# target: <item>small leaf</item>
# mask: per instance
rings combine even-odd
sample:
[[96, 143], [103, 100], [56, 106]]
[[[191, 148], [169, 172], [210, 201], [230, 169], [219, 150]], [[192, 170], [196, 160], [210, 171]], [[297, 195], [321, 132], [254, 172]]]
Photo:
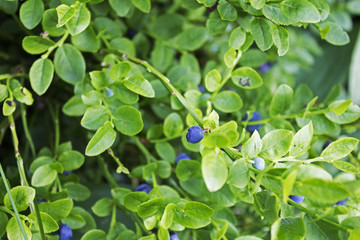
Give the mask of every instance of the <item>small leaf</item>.
[[83, 235], [80, 240], [106, 240], [106, 233], [104, 231], [97, 229], [94, 229], [90, 230]]
[[40, 167], [36, 169], [33, 175], [31, 180], [31, 184], [36, 187], [44, 187], [49, 185], [53, 183], [55, 180], [57, 176], [57, 172], [55, 169], [51, 168], [49, 164], [41, 166]]
[[54, 73], [54, 67], [52, 61], [48, 59], [39, 58], [39, 59], [34, 62], [30, 69], [30, 71], [29, 76], [32, 89], [39, 95], [41, 95], [45, 93], [49, 87], [52, 81]]
[[359, 173], [359, 169], [350, 163], [349, 163], [341, 160], [337, 160], [333, 162], [333, 164], [334, 166], [342, 171], [346, 172], [355, 173]]
[[262, 146], [262, 141], [261, 141], [259, 133], [255, 130], [252, 135], [251, 138], [246, 141], [241, 148], [241, 152], [245, 158], [252, 159], [256, 157], [261, 152]]
[[230, 184], [238, 188], [242, 188], [246, 187], [250, 180], [250, 175], [248, 167], [246, 162], [245, 159], [239, 159], [241, 160], [236, 160], [232, 166], [230, 168], [228, 182], [228, 184]]
[[52, 40], [38, 36], [27, 36], [23, 39], [22, 43], [23, 49], [27, 52], [31, 54], [40, 54], [46, 51], [52, 46], [55, 44]]
[[249, 67], [242, 67], [235, 69], [232, 73], [232, 82], [237, 86], [241, 88], [250, 89], [252, 89], [260, 87], [263, 83], [263, 81], [261, 77], [253, 68]]
[[103, 127], [99, 128], [96, 132], [95, 134], [89, 142], [84, 153], [88, 156], [95, 156], [100, 154], [112, 146], [116, 138], [116, 133], [112, 126], [110, 122], [106, 122]]
[[152, 98], [155, 96], [155, 93], [150, 83], [141, 75], [135, 75], [124, 81], [124, 86], [130, 90], [136, 93], [145, 97]]
[[251, 31], [255, 41], [260, 50], [265, 51], [269, 49], [273, 44], [273, 42], [271, 32], [271, 27], [269, 22], [267, 19], [259, 18], [255, 18], [251, 23]]
[[21, 21], [26, 28], [31, 30], [32, 29], [37, 26], [40, 22], [44, 12], [44, 6], [43, 1], [39, 0], [27, 0], [26, 2], [22, 4], [20, 8], [20, 12], [19, 16]]
[[283, 113], [288, 109], [289, 109], [292, 102], [293, 96], [293, 91], [291, 87], [285, 84], [281, 84], [278, 88], [275, 93], [275, 94], [272, 99], [270, 106], [270, 114], [271, 116], [275, 116]]
[[163, 131], [166, 137], [172, 137], [177, 135], [181, 133], [182, 132], [184, 127], [183, 122], [180, 115], [177, 113], [171, 113], [165, 118], [163, 127]]
[[190, 201], [186, 203], [183, 208], [184, 212], [187, 216], [192, 217], [198, 219], [206, 219], [211, 218], [214, 213], [214, 210], [208, 206], [202, 203], [193, 201]]
[[132, 0], [132, 2], [136, 8], [137, 7], [140, 10], [145, 13], [149, 13], [151, 8], [151, 1], [149, 0]]
[[310, 146], [313, 134], [313, 126], [311, 121], [310, 123], [305, 126], [298, 131], [294, 136], [291, 146], [289, 150], [289, 154], [290, 156], [299, 157], [306, 153]]
[[113, 208], [113, 204], [114, 204], [113, 200], [108, 198], [101, 198], [93, 205], [91, 209], [95, 214], [96, 215], [100, 217], [106, 217], [106, 216], [110, 215], [111, 212]]
[[309, 2], [306, 0], [286, 0], [281, 3], [281, 11], [285, 16], [294, 21], [300, 22], [311, 23], [316, 23], [320, 21], [320, 14], [314, 5]]
[[216, 153], [213, 151], [211, 151], [203, 157], [201, 165], [202, 172], [203, 176], [206, 186], [210, 192], [214, 192], [222, 188], [226, 181], [227, 180], [228, 172], [227, 166], [226, 166], [224, 157], [221, 152]]
[[[16, 207], [19, 212], [26, 210], [35, 198], [35, 189], [25, 186], [16, 186], [10, 190], [10, 192], [14, 201]], [[4, 204], [7, 208], [12, 209], [13, 209], [10, 199], [8, 194], [6, 194], [4, 198]]]
[[76, 11], [74, 8], [67, 6], [69, 5], [62, 4], [57, 7], [56, 8], [58, 19], [58, 23], [56, 27], [60, 28], [61, 27], [67, 23], [76, 13]]
[[166, 207], [160, 221], [160, 224], [163, 228], [168, 229], [172, 225], [173, 221], [174, 213], [175, 209], [175, 205], [173, 203], [169, 203]]
[[358, 139], [349, 137], [347, 138], [343, 138], [331, 143], [328, 147], [323, 150], [320, 156], [326, 160], [330, 160], [331, 161], [343, 158], [345, 157], [353, 151], [357, 145], [359, 141]]
[[213, 70], [207, 73], [205, 79], [205, 85], [206, 89], [210, 92], [213, 92], [217, 90], [221, 85], [221, 76], [220, 72], [216, 69], [213, 69]]
[[279, 158], [283, 156], [288, 152], [292, 142], [293, 136], [293, 132], [288, 130], [281, 129], [277, 129], [270, 132], [265, 135], [262, 140], [262, 150], [260, 154], [259, 153], [260, 157], [267, 159], [274, 159]]
[[177, 41], [176, 41], [180, 48], [185, 49], [183, 50], [193, 51], [201, 47], [206, 42], [208, 38], [206, 29], [202, 27], [198, 26], [194, 26], [189, 28], [188, 28], [178, 35]]
[[221, 91], [214, 99], [214, 106], [221, 111], [226, 113], [235, 112], [241, 109], [243, 105], [242, 99], [240, 97], [237, 93], [230, 91]]
[[115, 111], [114, 116], [115, 117], [113, 121], [115, 126], [117, 130], [123, 134], [130, 136], [132, 136], [138, 134], [143, 128], [143, 123], [142, 119], [141, 114], [138, 110], [131, 106], [121, 106]]
[[281, 56], [285, 55], [289, 48], [290, 42], [290, 37], [288, 31], [284, 28], [275, 24], [272, 24], [271, 27], [271, 31], [272, 37], [274, 44], [278, 49], [278, 55]]
[[237, 12], [235, 7], [230, 4], [227, 0], [220, 0], [219, 4], [217, 8], [219, 13], [222, 20], [233, 21], [235, 21], [237, 17]]
[[85, 4], [81, 5], [80, 6], [80, 7], [76, 9], [76, 13], [67, 21], [66, 26], [69, 31], [71, 35], [76, 35], [82, 32], [89, 26], [91, 18], [91, 14], [89, 10], [87, 9]]

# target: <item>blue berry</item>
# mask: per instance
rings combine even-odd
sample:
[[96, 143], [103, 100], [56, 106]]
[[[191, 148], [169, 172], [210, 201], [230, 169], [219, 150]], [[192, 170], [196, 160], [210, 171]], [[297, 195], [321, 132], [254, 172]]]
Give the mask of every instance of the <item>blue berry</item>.
[[191, 143], [197, 143], [201, 141], [204, 136], [204, 132], [202, 128], [198, 126], [193, 126], [188, 129], [188, 132], [186, 136], [187, 141]]
[[303, 196], [290, 195], [289, 198], [298, 204], [301, 204], [303, 201], [305, 197]]
[[37, 200], [37, 204], [39, 204], [43, 202], [47, 202], [47, 200], [41, 199], [39, 200]]
[[265, 166], [265, 162], [263, 158], [258, 157], [253, 159], [254, 163], [253, 162], [253, 167], [261, 171], [264, 170]]
[[179, 240], [179, 238], [176, 232], [171, 231], [170, 234], [170, 240]]
[[205, 92], [205, 86], [204, 85], [200, 85], [199, 87], [198, 85], [198, 88], [201, 93]]
[[59, 240], [69, 240], [71, 239], [73, 235], [72, 230], [69, 225], [65, 224], [61, 225], [60, 224], [59, 233]]
[[[256, 130], [259, 131], [260, 127], [261, 129], [262, 124], [259, 124], [255, 125], [248, 125], [246, 128], [247, 130], [252, 132]], [[250, 120], [249, 121], [249, 122], [254, 121], [255, 121], [261, 120], [261, 114], [256, 111], [254, 111]], [[248, 114], [246, 113], [242, 119], [244, 121], [246, 121], [248, 118]]]
[[69, 175], [72, 171], [73, 170], [69, 170], [67, 171], [63, 171], [63, 173], [61, 174], [65, 175]]
[[149, 193], [152, 189], [152, 187], [147, 184], [142, 184], [138, 186], [136, 190], [137, 191], [144, 192], [148, 194], [149, 194]]
[[347, 198], [343, 200], [341, 200], [337, 202], [336, 203], [337, 206], [342, 206], [346, 204], [347, 200]]
[[271, 69], [271, 64], [270, 63], [266, 63], [264, 64], [259, 67], [259, 71], [264, 73], [268, 71], [269, 71], [270, 67]]
[[112, 97], [114, 94], [113, 90], [110, 88], [106, 90], [107, 95], [110, 97]]
[[176, 159], [176, 163], [177, 163], [181, 160], [184, 159], [191, 160], [191, 159], [186, 153], [182, 153], [178, 155]]

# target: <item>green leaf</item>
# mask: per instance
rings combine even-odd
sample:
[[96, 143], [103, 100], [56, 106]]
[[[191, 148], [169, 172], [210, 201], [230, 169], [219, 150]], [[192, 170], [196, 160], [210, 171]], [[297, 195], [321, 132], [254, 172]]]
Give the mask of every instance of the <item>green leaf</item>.
[[291, 193], [296, 180], [297, 172], [298, 171], [292, 171], [286, 178], [282, 180], [283, 192], [283, 202], [285, 202], [286, 203], [288, 198]]
[[155, 93], [150, 83], [141, 75], [135, 75], [124, 81], [124, 86], [130, 90], [136, 93], [145, 97], [152, 98], [155, 96]]
[[302, 240], [305, 234], [305, 229], [303, 221], [301, 218], [281, 218], [283, 219], [279, 219], [272, 225], [271, 229], [271, 233], [272, 239], [285, 240], [290, 240], [288, 239], [296, 240]]
[[99, 128], [96, 132], [95, 134], [89, 142], [84, 153], [88, 156], [95, 156], [100, 154], [112, 146], [116, 138], [116, 133], [112, 126], [111, 122], [106, 122], [103, 127]]
[[[230, 68], [234, 67], [236, 64], [237, 56], [236, 49], [232, 48], [229, 48], [229, 50], [225, 52], [224, 57], [224, 61], [227, 67]], [[239, 54], [241, 54], [240, 50], [239, 49]]]
[[290, 41], [290, 37], [288, 31], [284, 28], [275, 24], [272, 24], [271, 27], [271, 31], [272, 37], [274, 44], [278, 49], [278, 55], [281, 56], [285, 55], [286, 53], [289, 49]]
[[202, 140], [202, 144], [207, 147], [210, 148], [217, 148], [215, 147], [223, 148], [227, 147], [231, 145], [237, 140], [239, 135], [237, 131], [237, 123], [234, 121], [230, 121], [228, 122], [212, 132], [212, 133], [208, 135]]
[[117, 82], [110, 88], [113, 90], [114, 94], [115, 97], [122, 102], [126, 104], [132, 104], [136, 103], [139, 99], [139, 95], [130, 90], [125, 87], [123, 83]]
[[176, 174], [177, 178], [181, 181], [185, 181], [189, 179], [191, 177], [196, 175], [199, 171], [201, 166], [200, 163], [194, 160], [188, 160], [184, 159], [180, 161], [179, 162], [176, 167]]
[[65, 25], [76, 13], [76, 9], [73, 8], [68, 6], [69, 5], [62, 4], [57, 7], [56, 8], [57, 15], [58, 19], [58, 24], [55, 26], [59, 28]]
[[91, 194], [90, 190], [86, 187], [84, 185], [77, 183], [69, 182], [64, 185], [64, 187], [67, 189], [69, 197], [70, 198], [76, 201], [83, 201], [89, 198]]
[[239, 159], [241, 160], [236, 160], [232, 166], [230, 168], [228, 182], [228, 184], [230, 184], [238, 188], [242, 188], [246, 187], [250, 180], [250, 175], [248, 167], [245, 159]]
[[285, 1], [281, 3], [281, 12], [287, 17], [293, 21], [299, 22], [310, 23], [316, 23], [320, 21], [321, 20], [320, 15], [320, 14], [315, 6], [306, 0], [285, 0]]
[[[9, 221], [6, 227], [7, 237], [10, 240], [25, 240], [25, 238], [23, 236], [22, 232], [18, 223], [15, 216], [14, 215]], [[32, 239], [32, 233], [25, 223], [25, 221], [21, 220], [21, 224], [22, 224], [25, 231], [25, 233], [27, 237], [27, 239]]]
[[181, 48], [185, 50], [192, 51], [193, 51], [200, 48], [200, 47], [204, 45], [208, 38], [206, 29], [202, 27], [198, 26], [193, 26], [188, 28], [178, 35], [177, 41], [176, 42], [179, 46]]
[[165, 160], [161, 160], [156, 162], [157, 167], [155, 172], [157, 176], [164, 179], [169, 178], [171, 174], [171, 166], [169, 162]]
[[295, 134], [290, 147], [289, 151], [289, 155], [295, 157], [299, 157], [305, 154], [310, 147], [311, 142], [313, 134], [313, 126], [311, 121], [310, 123], [305, 126], [302, 128]]
[[113, 121], [115, 126], [117, 130], [123, 134], [131, 136], [138, 134], [143, 128], [143, 123], [142, 119], [141, 114], [138, 110], [131, 106], [120, 106], [115, 112]]
[[302, 192], [301, 194], [305, 196], [324, 203], [331, 204], [336, 203], [336, 202], [344, 199], [349, 196], [349, 193], [341, 184], [334, 182], [316, 178], [311, 178], [304, 180], [302, 183]]
[[175, 212], [174, 217], [174, 221], [182, 225], [183, 227], [192, 229], [196, 229], [204, 227], [210, 224], [212, 220], [208, 219], [198, 219], [190, 217], [184, 214], [179, 212]]
[[129, 39], [127, 38], [121, 37], [116, 38], [111, 40], [110, 45], [111, 49], [114, 49], [122, 51], [125, 54], [127, 54], [131, 56], [135, 56], [136, 52], [134, 43]]
[[121, 80], [125, 77], [127, 76], [131, 69], [131, 65], [127, 62], [122, 62], [117, 64], [116, 64], [111, 67], [110, 72], [110, 77], [114, 80], [116, 81]]
[[214, 192], [217, 191], [222, 188], [222, 187], [226, 182], [228, 174], [228, 170], [226, 165], [224, 156], [221, 152], [217, 152], [211, 151], [203, 157], [201, 165], [202, 172], [203, 176], [206, 186], [210, 192]]
[[250, 89], [252, 89], [260, 87], [263, 83], [263, 81], [261, 77], [253, 68], [247, 67], [241, 67], [234, 70], [231, 75], [232, 81], [235, 85], [241, 88]]
[[137, 212], [139, 205], [145, 202], [149, 199], [149, 195], [147, 193], [143, 192], [131, 192], [124, 197], [124, 206], [128, 209], [134, 212]]
[[85, 159], [83, 155], [79, 152], [77, 151], [72, 150], [64, 152], [60, 155], [58, 161], [63, 167], [64, 171], [74, 170], [80, 168], [84, 163]]
[[71, 37], [71, 41], [73, 45], [81, 51], [94, 53], [98, 51], [100, 47], [100, 41], [96, 34], [94, 30], [91, 26], [88, 26], [85, 30], [80, 33], [76, 35]]
[[8, 90], [6, 85], [2, 84], [0, 84], [0, 102], [1, 102], [8, 97]]
[[270, 132], [265, 135], [262, 140], [262, 150], [259, 155], [263, 158], [265, 159], [269, 159], [271, 160], [279, 158], [283, 156], [288, 152], [292, 142], [293, 136], [293, 132], [288, 130], [281, 129], [277, 129]]
[[275, 94], [272, 99], [270, 106], [270, 114], [271, 116], [275, 116], [283, 113], [288, 109], [290, 108], [292, 102], [293, 96], [293, 92], [292, 88], [285, 84], [281, 84], [278, 88], [275, 93]]
[[241, 152], [243, 156], [249, 159], [252, 159], [256, 157], [261, 152], [262, 146], [262, 141], [261, 141], [259, 133], [255, 130], [252, 135], [250, 139], [249, 139], [243, 144], [241, 148]]
[[23, 24], [26, 28], [31, 30], [39, 24], [41, 20], [42, 16], [44, 12], [44, 5], [42, 1], [40, 0], [28, 0], [20, 6], [20, 19]]
[[151, 53], [151, 61], [154, 67], [155, 68], [161, 72], [166, 72], [173, 63], [174, 59], [174, 53], [171, 48], [167, 46], [160, 41], [156, 41], [155, 46], [155, 47]]
[[321, 20], [325, 20], [328, 16], [330, 12], [330, 8], [326, 0], [307, 0], [311, 3], [317, 8], [320, 13]]
[[86, 107], [83, 103], [82, 99], [80, 97], [74, 96], [68, 100], [63, 107], [62, 110], [66, 115], [71, 116], [81, 116], [85, 113], [86, 109]]
[[340, 25], [335, 22], [329, 21], [325, 21], [320, 23], [319, 24], [321, 37], [331, 44], [340, 46], [348, 44], [350, 42], [350, 38], [348, 34], [344, 31]]
[[16, 104], [13, 99], [7, 98], [3, 103], [3, 115], [6, 116], [10, 116], [16, 109]]
[[259, 10], [263, 8], [266, 2], [266, 0], [250, 0], [250, 4], [256, 9]]
[[1, 237], [5, 234], [6, 230], [7, 222], [8, 224], [8, 219], [7, 215], [3, 212], [0, 212], [0, 221], [2, 224], [0, 226], [0, 237]]
[[[183, 26], [184, 21], [184, 17], [182, 15], [175, 13], [166, 13], [163, 15], [159, 15], [151, 26], [151, 31], [158, 37], [162, 39], [167, 39], [165, 40], [172, 38], [180, 33], [181, 33]], [[162, 60], [157, 60], [160, 61]]]
[[32, 105], [33, 101], [34, 101], [31, 92], [29, 90], [23, 87], [19, 87], [13, 90], [13, 95], [16, 99], [18, 101], [27, 105]]
[[214, 69], [212, 70], [206, 74], [205, 81], [205, 85], [206, 89], [210, 92], [213, 92], [217, 90], [221, 85], [221, 76], [220, 72], [216, 69]]
[[43, 30], [48, 32], [49, 36], [53, 36], [55, 37], [62, 36], [65, 32], [66, 31], [65, 27], [57, 27], [58, 22], [58, 18], [57, 11], [53, 8], [45, 11], [43, 16], [42, 23]]
[[173, 163], [175, 162], [176, 154], [174, 149], [170, 143], [166, 142], [160, 142], [155, 144], [155, 148], [158, 155], [163, 159], [171, 163]]
[[333, 112], [329, 112], [325, 113], [325, 116], [330, 120], [335, 123], [340, 124], [348, 124], [354, 122], [360, 118], [360, 108], [358, 105], [352, 104], [341, 114], [339, 115]]
[[227, 0], [220, 0], [217, 8], [219, 13], [222, 20], [232, 21], [236, 20], [237, 16], [237, 12], [235, 7], [230, 4]]
[[[35, 197], [35, 191], [33, 188], [25, 186], [16, 186], [10, 190], [13, 199], [16, 207], [19, 212], [21, 212], [27, 209], [34, 199]], [[12, 209], [13, 209], [10, 199], [8, 194], [6, 194], [4, 198], [4, 204], [7, 208]]]
[[355, 148], [360, 140], [357, 140], [359, 139], [347, 137], [349, 138], [343, 138], [331, 143], [330, 145], [323, 150], [320, 156], [323, 159], [331, 161], [343, 158], [350, 154]]
[[202, 203], [193, 201], [189, 201], [184, 205], [183, 210], [186, 215], [193, 218], [200, 219], [206, 219], [211, 218], [214, 213], [214, 210], [208, 206]]
[[279, 217], [279, 200], [277, 196], [273, 193], [270, 193], [266, 191], [262, 191], [255, 194], [254, 203], [254, 208], [257, 213], [262, 216], [264, 216], [267, 223], [270, 224], [274, 223]]
[[269, 49], [273, 44], [273, 42], [271, 32], [271, 26], [268, 20], [267, 19], [259, 18], [255, 18], [251, 23], [251, 32], [253, 36], [256, 43], [260, 50], [265, 51]]
[[44, 187], [49, 185], [53, 183], [55, 180], [57, 176], [57, 172], [55, 169], [51, 168], [49, 164], [45, 165], [43, 165], [36, 169], [33, 175], [31, 180], [31, 184], [36, 187]]
[[333, 162], [333, 164], [334, 166], [342, 171], [346, 172], [355, 173], [359, 173], [359, 169], [353, 165], [347, 162], [341, 160], [337, 160]]
[[307, 124], [311, 121], [313, 125], [314, 129], [314, 134], [320, 135], [325, 134], [329, 134], [334, 131], [336, 130], [336, 125], [331, 121], [321, 114], [316, 114], [318, 115], [312, 115], [306, 116], [306, 118], [305, 119], [301, 118], [296, 118], [297, 124], [301, 127], [305, 126]]
[[109, 0], [109, 3], [111, 7], [116, 13], [118, 16], [123, 17], [127, 15], [131, 9], [132, 5], [132, 4], [131, 0]]
[[109, 115], [107, 111], [106, 112], [106, 107], [101, 105], [98, 105], [87, 109], [83, 117], [80, 122], [83, 127], [90, 130], [96, 130], [103, 126], [105, 122], [109, 120]]
[[181, 133], [182, 132], [184, 127], [183, 122], [180, 115], [177, 113], [171, 113], [165, 118], [163, 127], [163, 131], [166, 137], [172, 137], [177, 135]]
[[[55, 220], [48, 214], [43, 212], [40, 212], [41, 220], [43, 227], [44, 232], [46, 233], [50, 233], [54, 232], [59, 229], [59, 227]], [[39, 230], [39, 225], [36, 213], [32, 212], [34, 213], [29, 214], [28, 217], [30, 221], [30, 222], [34, 223], [37, 229]]]
[[113, 200], [108, 198], [101, 198], [91, 207], [93, 208], [91, 208], [95, 215], [99, 216], [100, 217], [104, 217], [109, 216], [113, 208], [113, 204], [114, 204]]
[[58, 76], [66, 82], [72, 84], [74, 84], [83, 80], [85, 75], [85, 61], [83, 57], [79, 51], [73, 46], [69, 44], [65, 44], [59, 47], [55, 52], [54, 61], [55, 70]]
[[240, 110], [243, 105], [243, 104], [242, 100], [238, 94], [232, 91], [222, 91], [214, 98], [213, 102], [215, 107], [216, 108], [225, 113], [235, 112], [239, 110]]
[[87, 9], [85, 4], [81, 4], [79, 8], [76, 9], [76, 13], [67, 21], [66, 26], [69, 31], [71, 35], [76, 35], [82, 32], [89, 26], [91, 18], [91, 14], [89, 10]]
[[173, 220], [175, 209], [175, 204], [171, 203], [169, 203], [166, 207], [160, 221], [160, 226], [161, 226], [166, 229], [170, 228], [171, 224], [172, 226]]
[[330, 111], [331, 111], [337, 115], [343, 114], [351, 104], [352, 103], [352, 99], [347, 99], [349, 100], [341, 100], [331, 103], [329, 106]]
[[148, 217], [154, 215], [162, 205], [164, 201], [162, 198], [154, 198], [156, 199], [152, 199], [140, 204], [138, 207], [137, 212], [140, 217]]
[[277, 3], [270, 3], [272, 2], [268, 3], [263, 7], [262, 12], [268, 19], [279, 25], [288, 25], [293, 24], [297, 22], [297, 20], [289, 18], [281, 12], [281, 5]]
[[41, 95], [45, 93], [49, 87], [52, 81], [54, 72], [54, 67], [51, 60], [47, 59], [40, 58], [34, 62], [30, 69], [29, 77], [32, 88], [38, 95]]
[[106, 240], [106, 233], [104, 231], [97, 229], [93, 229], [91, 230], [90, 230], [84, 234], [81, 238], [81, 240]]
[[23, 39], [22, 43], [23, 49], [27, 52], [31, 54], [40, 54], [46, 51], [52, 46], [55, 44], [52, 40], [38, 36], [27, 36]]
[[61, 199], [51, 202], [44, 202], [39, 204], [39, 209], [40, 211], [48, 214], [54, 219], [57, 221], [66, 217], [70, 214], [71, 210], [73, 207], [73, 202], [71, 199], [67, 198], [65, 199]]
[[158, 239], [161, 240], [166, 240], [170, 239], [170, 235], [168, 230], [163, 228], [160, 226], [158, 230]]
[[132, 0], [133, 5], [141, 11], [145, 13], [149, 13], [151, 8], [151, 1], [149, 0]]
[[79, 214], [74, 213], [74, 211], [72, 211], [70, 215], [69, 215], [64, 219], [62, 219], [62, 223], [65, 224], [69, 225], [70, 228], [74, 230], [79, 229], [85, 226], [86, 222], [84, 218]]

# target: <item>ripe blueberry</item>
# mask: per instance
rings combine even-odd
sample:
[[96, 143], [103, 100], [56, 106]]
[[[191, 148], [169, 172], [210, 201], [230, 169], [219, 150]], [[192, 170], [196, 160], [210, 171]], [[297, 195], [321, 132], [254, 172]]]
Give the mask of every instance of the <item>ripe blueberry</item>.
[[347, 200], [347, 198], [343, 200], [341, 200], [337, 202], [336, 203], [337, 206], [342, 206], [346, 204]]
[[[261, 114], [256, 111], [254, 111], [250, 120], [249, 121], [249, 122], [254, 121], [262, 120], [261, 119]], [[260, 127], [261, 129], [262, 124], [259, 124], [255, 125], [248, 125], [246, 128], [247, 130], [252, 132], [256, 130], [259, 131]], [[246, 113], [242, 119], [242, 121], [247, 121], [248, 119], [248, 114]]]
[[303, 196], [290, 195], [289, 198], [298, 204], [301, 204], [303, 201], [305, 197]]
[[181, 160], [184, 159], [191, 160], [191, 159], [186, 153], [182, 153], [178, 155], [176, 159], [176, 163], [177, 163]]
[[205, 92], [205, 86], [203, 85], [199, 85], [198, 88], [201, 93]]
[[61, 174], [65, 175], [69, 175], [72, 171], [73, 170], [69, 170], [67, 171], [63, 171], [63, 173]]
[[179, 238], [176, 232], [171, 231], [170, 234], [170, 240], [179, 240]]
[[253, 162], [253, 167], [261, 171], [264, 170], [265, 166], [265, 162], [263, 158], [258, 157], [253, 159], [254, 163]]
[[137, 191], [144, 192], [148, 194], [149, 194], [149, 193], [152, 189], [152, 187], [147, 184], [142, 184], [138, 186], [136, 190]]
[[264, 73], [268, 71], [269, 71], [270, 67], [271, 69], [271, 64], [270, 63], [266, 63], [264, 64], [259, 67], [259, 71]]
[[188, 132], [186, 136], [187, 141], [191, 143], [197, 143], [201, 141], [204, 136], [204, 131], [201, 127], [197, 126], [193, 126], [188, 129]]
[[69, 225], [65, 224], [61, 225], [60, 224], [59, 233], [58, 231], [59, 235], [59, 240], [69, 240], [71, 239], [73, 235], [72, 230]]

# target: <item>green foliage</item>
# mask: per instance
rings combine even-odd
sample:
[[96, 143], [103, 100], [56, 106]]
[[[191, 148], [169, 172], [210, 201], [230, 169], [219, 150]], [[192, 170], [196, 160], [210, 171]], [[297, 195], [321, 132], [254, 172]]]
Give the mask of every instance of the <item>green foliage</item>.
[[[233, 239], [237, 240], [276, 239], [359, 239], [359, 135], [360, 111], [358, 93], [359, 38], [354, 40], [358, 30], [359, 1], [309, 0], [158, 0], [87, 0], [57, 1], [27, 0], [23, 2], [0, 0], [1, 21], [0, 74], [0, 101], [2, 105], [0, 124], [1, 179], [0, 184], [0, 238], [12, 240], [25, 239], [62, 239], [57, 230], [65, 223], [72, 229], [74, 239], [129, 239], [167, 240], [175, 232], [180, 239]], [[196, 145], [188, 142], [187, 129], [198, 125], [205, 136]], [[258, 157], [264, 158], [265, 168], [260, 170], [254, 163]], [[302, 203], [293, 200], [293, 195], [306, 197]], [[342, 81], [349, 75], [349, 87]], [[306, 77], [310, 87], [302, 82]], [[177, 157], [184, 152], [189, 157]], [[348, 46], [333, 48], [328, 45]]]

